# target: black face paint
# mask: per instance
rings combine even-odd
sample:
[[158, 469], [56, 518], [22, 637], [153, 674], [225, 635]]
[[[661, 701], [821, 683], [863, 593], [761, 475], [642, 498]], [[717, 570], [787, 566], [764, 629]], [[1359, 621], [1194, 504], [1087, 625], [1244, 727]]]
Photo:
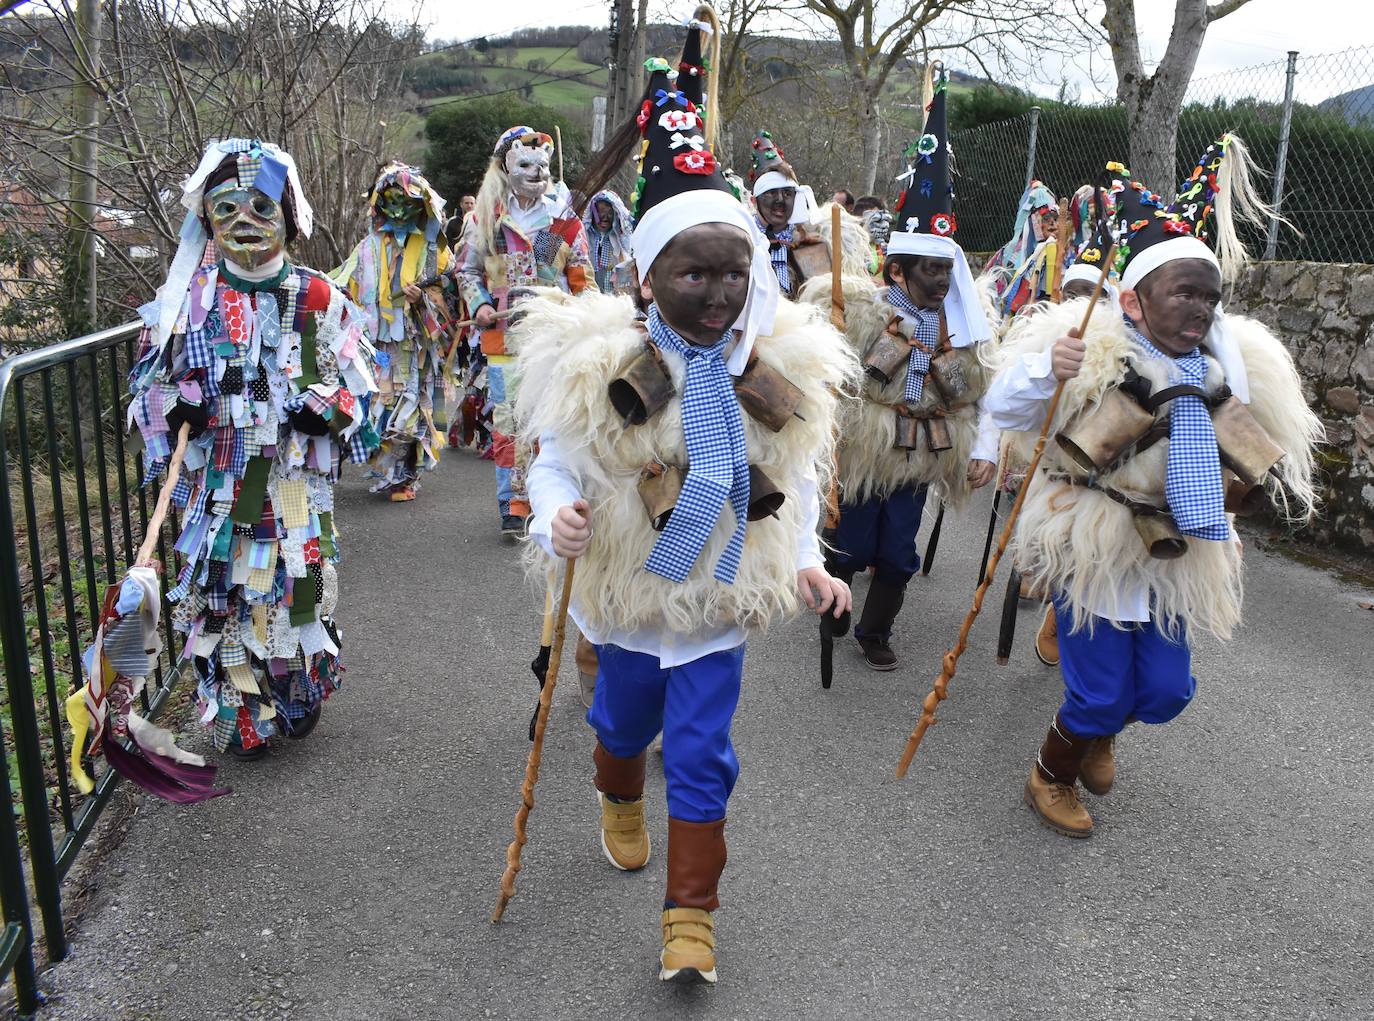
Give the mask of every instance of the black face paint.
[[1134, 291], [1141, 310], [1136, 322], [1143, 334], [1156, 346], [1172, 355], [1186, 354], [1202, 342], [1211, 326], [1221, 295], [1220, 273], [1214, 265], [1202, 259], [1182, 259], [1166, 263], [1147, 275]]
[[684, 340], [702, 346], [715, 345], [736, 321], [747, 300], [753, 251], [751, 241], [741, 228], [721, 223], [708, 223], [691, 227], [679, 234], [659, 253], [648, 273], [653, 296], [663, 320]]
[[786, 228], [794, 207], [797, 193], [795, 186], [775, 189], [765, 192], [757, 198], [756, 203], [760, 216], [769, 230], [775, 232]]
[[[901, 274], [900, 282], [916, 307], [928, 310], [936, 310], [942, 306], [950, 288], [953, 268], [953, 259], [919, 255], [907, 273]], [[898, 267], [894, 277], [901, 273]]]

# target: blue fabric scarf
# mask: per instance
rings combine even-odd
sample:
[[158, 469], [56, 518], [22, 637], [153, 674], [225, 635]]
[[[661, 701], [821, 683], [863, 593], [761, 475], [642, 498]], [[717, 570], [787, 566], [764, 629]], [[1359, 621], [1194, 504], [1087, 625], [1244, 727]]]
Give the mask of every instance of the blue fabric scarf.
[[[788, 262], [789, 246], [794, 237], [792, 224], [775, 234], [769, 237], [770, 250], [769, 251], [770, 261], [777, 276], [780, 287], [784, 295], [790, 294], [791, 282], [790, 267]], [[761, 218], [755, 217], [762, 231], [767, 233], [766, 228]]]
[[903, 397], [905, 402], [912, 403], [919, 402], [923, 394], [924, 382], [929, 370], [932, 357], [939, 343], [940, 310], [929, 310], [917, 308], [903, 289], [896, 285], [889, 285], [886, 294], [887, 302], [914, 323], [913, 334], [928, 350], [912, 347], [908, 365]]
[[686, 361], [686, 379], [682, 399], [682, 420], [689, 465], [683, 488], [668, 522], [645, 563], [645, 570], [679, 583], [685, 581], [700, 556], [728, 500], [736, 517], [736, 527], [714, 570], [715, 579], [728, 585], [735, 581], [742, 555], [749, 499], [749, 471], [742, 414], [724, 358], [729, 331], [712, 347], [696, 346], [682, 339], [662, 321], [656, 305], [651, 305], [646, 326], [654, 343], [663, 351], [671, 351]]
[[[1209, 410], [1204, 400], [1197, 396], [1180, 396], [1172, 401], [1165, 495], [1171, 513], [1182, 535], [1221, 542], [1231, 537], [1231, 527], [1225, 511], [1220, 458]], [[1150, 358], [1170, 362], [1170, 384], [1204, 385], [1208, 364], [1199, 347], [1181, 356], [1170, 356], [1153, 345], [1128, 320], [1127, 324], [1137, 345]]]

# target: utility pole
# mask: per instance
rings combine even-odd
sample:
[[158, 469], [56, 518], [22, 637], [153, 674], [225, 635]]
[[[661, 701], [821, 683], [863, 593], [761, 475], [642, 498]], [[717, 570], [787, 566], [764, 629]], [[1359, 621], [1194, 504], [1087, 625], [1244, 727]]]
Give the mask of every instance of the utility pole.
[[78, 0], [75, 13], [75, 52], [79, 74], [72, 91], [72, 116], [74, 135], [71, 147], [71, 171], [69, 188], [68, 243], [65, 271], [68, 303], [67, 326], [69, 336], [77, 336], [94, 331], [96, 324], [97, 177], [98, 173], [97, 137], [99, 126], [98, 97], [95, 84], [99, 74], [101, 34], [103, 30], [101, 0]]
[[637, 68], [633, 67], [636, 30], [635, 25], [635, 0], [613, 0], [611, 19], [610, 38], [612, 58], [609, 105], [608, 110], [610, 126], [617, 127], [628, 117], [630, 109], [637, 96], [632, 95], [632, 83], [638, 81]]

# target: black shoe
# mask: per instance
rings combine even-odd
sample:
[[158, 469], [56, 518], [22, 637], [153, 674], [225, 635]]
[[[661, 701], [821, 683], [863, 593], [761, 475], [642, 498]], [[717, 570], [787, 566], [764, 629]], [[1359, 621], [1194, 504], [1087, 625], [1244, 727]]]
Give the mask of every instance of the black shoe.
[[866, 664], [875, 671], [886, 672], [894, 670], [898, 667], [897, 658], [887, 639], [872, 637], [861, 637], [855, 636], [862, 650]]
[[521, 539], [526, 533], [527, 522], [525, 518], [512, 515], [506, 515], [502, 517], [501, 534], [503, 538], [514, 539]]
[[264, 742], [250, 749], [245, 748], [241, 743], [236, 742], [229, 745], [227, 751], [238, 760], [245, 761], [255, 761], [266, 756], [268, 749], [267, 743]]
[[290, 732], [285, 735], [290, 739], [297, 740], [303, 739], [309, 735], [315, 728], [322, 714], [322, 703], [317, 703], [302, 719], [292, 722]]

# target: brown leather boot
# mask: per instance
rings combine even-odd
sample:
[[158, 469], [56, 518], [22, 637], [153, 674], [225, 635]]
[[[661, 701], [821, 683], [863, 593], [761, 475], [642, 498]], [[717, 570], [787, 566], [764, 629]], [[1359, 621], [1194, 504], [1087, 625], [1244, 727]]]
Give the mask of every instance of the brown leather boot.
[[1114, 736], [1095, 738], [1091, 740], [1080, 765], [1080, 778], [1084, 787], [1092, 794], [1100, 796], [1107, 794], [1112, 789], [1116, 770], [1114, 752]]
[[1078, 798], [1076, 785], [1082, 760], [1091, 740], [1075, 736], [1056, 716], [1032, 768], [1024, 790], [1024, 800], [1036, 813], [1044, 825], [1066, 836], [1078, 838], [1090, 837], [1093, 829], [1093, 820]]
[[650, 858], [650, 842], [644, 818], [643, 792], [645, 773], [645, 753], [632, 758], [613, 757], [598, 740], [593, 756], [596, 766], [595, 785], [600, 792], [601, 814], [601, 847], [606, 858], [616, 868], [626, 871], [634, 871], [644, 867]]
[[719, 906], [717, 884], [726, 862], [725, 819], [704, 823], [693, 823], [669, 817], [668, 877], [662, 918], [663, 946], [660, 957], [660, 978], [665, 981], [714, 983], [717, 979], [712, 911]]
[[1042, 663], [1048, 666], [1057, 667], [1060, 662], [1060, 655], [1057, 636], [1057, 619], [1054, 605], [1050, 603], [1047, 607], [1034, 643], [1035, 654]]

